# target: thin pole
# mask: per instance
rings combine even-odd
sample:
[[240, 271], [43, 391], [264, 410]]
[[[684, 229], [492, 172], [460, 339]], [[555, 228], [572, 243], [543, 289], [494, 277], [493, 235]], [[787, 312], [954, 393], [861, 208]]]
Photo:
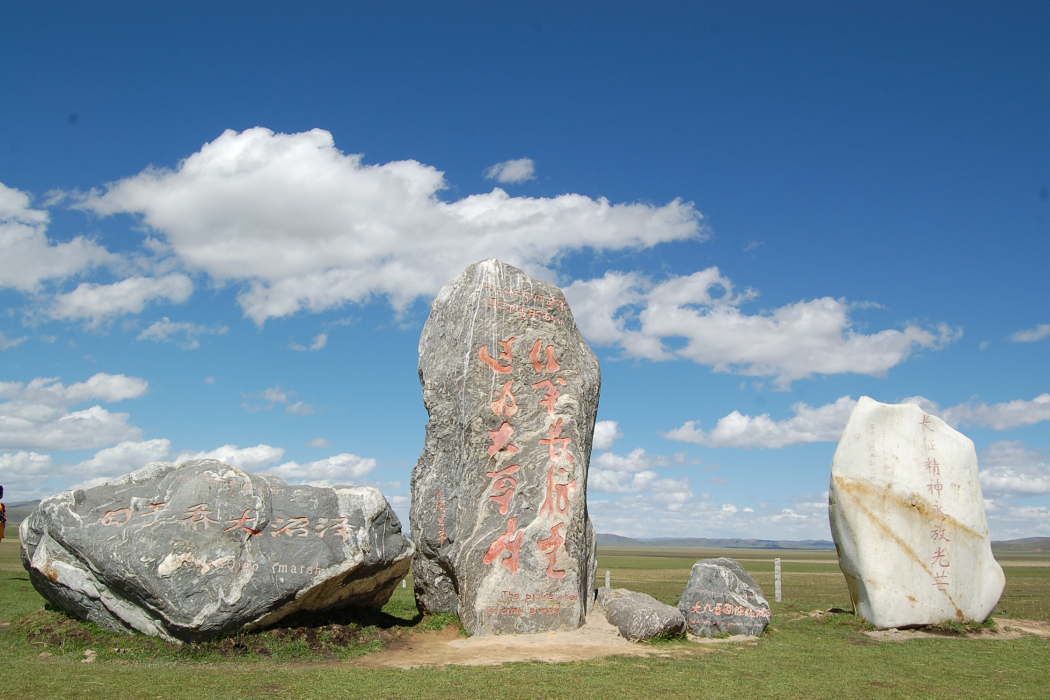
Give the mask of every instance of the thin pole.
[[775, 565], [775, 602], [782, 602], [782, 580], [781, 559], [776, 557], [774, 561]]

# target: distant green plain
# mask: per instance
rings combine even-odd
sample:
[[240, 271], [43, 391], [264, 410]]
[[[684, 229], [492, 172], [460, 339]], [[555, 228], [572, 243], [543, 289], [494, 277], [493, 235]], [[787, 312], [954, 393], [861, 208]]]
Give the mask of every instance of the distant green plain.
[[[811, 610], [850, 609], [848, 593], [832, 552], [804, 551], [599, 548], [599, 582], [610, 571], [613, 586], [646, 592], [670, 604], [676, 603], [693, 564], [700, 558], [727, 556], [738, 560], [773, 598], [773, 556], [782, 558], [784, 603], [772, 603], [774, 617], [758, 644], [726, 644], [700, 655], [685, 654], [693, 643], [676, 640], [659, 645], [667, 656], [642, 659], [618, 657], [562, 664], [518, 663], [494, 667], [452, 667], [378, 671], [351, 665], [351, 660], [422, 630], [455, 623], [450, 618], [418, 616], [408, 589], [399, 588], [382, 615], [365, 619], [307, 620], [298, 626], [233, 637], [203, 645], [174, 645], [151, 639], [109, 633], [46, 608], [20, 563], [16, 539], [0, 544], [0, 661], [5, 695], [15, 698], [366, 698], [373, 700], [388, 698], [652, 698], [658, 694], [681, 697], [782, 698], [1045, 698], [1050, 696], [1050, 641], [1038, 637], [993, 641], [949, 637], [880, 644], [863, 635], [865, 624], [846, 612], [809, 617]], [[1050, 553], [1009, 553], [1000, 557], [1007, 575], [1007, 589], [994, 616], [1050, 620]], [[98, 654], [94, 664], [80, 663], [89, 648]]]

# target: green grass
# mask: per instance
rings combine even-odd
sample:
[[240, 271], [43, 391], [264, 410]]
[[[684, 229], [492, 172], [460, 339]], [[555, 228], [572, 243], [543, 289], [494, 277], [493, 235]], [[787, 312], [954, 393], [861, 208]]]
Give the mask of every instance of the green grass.
[[[880, 644], [863, 635], [864, 623], [850, 614], [807, 615], [812, 609], [849, 608], [848, 594], [831, 552], [777, 552], [783, 561], [785, 603], [773, 605], [774, 617], [766, 633], [754, 645], [713, 645], [698, 652], [693, 643], [669, 640], [652, 645], [667, 657], [602, 659], [566, 664], [517, 663], [499, 667], [463, 667], [381, 670], [352, 666], [345, 662], [424, 628], [439, 628], [454, 621], [450, 616], [423, 618], [417, 614], [409, 589], [399, 589], [381, 615], [367, 619], [307, 620], [278, 629], [197, 645], [172, 645], [154, 639], [112, 634], [44, 608], [17, 557], [17, 543], [6, 539], [0, 547], [0, 658], [5, 694], [20, 698], [369, 698], [608, 698], [651, 698], [657, 695], [757, 698], [1045, 698], [1050, 680], [1050, 642], [1033, 636], [1011, 641], [984, 641], [949, 637]], [[599, 552], [599, 580], [610, 569], [614, 586], [644, 591], [671, 603], [676, 600], [696, 559], [708, 556], [736, 557], [771, 595], [772, 559], [770, 551], [624, 550], [603, 547]], [[1001, 607], [1018, 609], [1026, 601], [1047, 620], [1048, 566], [1007, 566], [1008, 584]], [[95, 664], [79, 663], [88, 648], [98, 652]]]

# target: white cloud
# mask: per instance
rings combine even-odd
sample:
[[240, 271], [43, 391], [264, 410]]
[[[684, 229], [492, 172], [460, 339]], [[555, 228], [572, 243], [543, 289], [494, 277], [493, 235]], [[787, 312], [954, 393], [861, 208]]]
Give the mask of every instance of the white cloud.
[[327, 334], [320, 334], [314, 337], [313, 342], [309, 348], [299, 344], [293, 343], [289, 346], [292, 349], [298, 351], [304, 351], [308, 350], [313, 351], [317, 351], [326, 347], [328, 338]]
[[969, 401], [947, 409], [941, 409], [937, 403], [922, 396], [905, 398], [903, 402], [916, 404], [929, 413], [936, 415], [955, 428], [968, 425], [990, 428], [1001, 431], [1050, 420], [1050, 393], [1044, 393], [1029, 401], [1019, 399], [1014, 401], [997, 403], [991, 405]]
[[285, 463], [267, 471], [276, 474], [292, 483], [300, 483], [306, 481], [322, 481], [335, 484], [348, 484], [369, 474], [377, 466], [376, 459], [360, 457], [349, 453], [342, 453], [321, 460], [300, 464], [293, 461]]
[[[270, 410], [277, 404], [292, 404], [291, 398], [296, 393], [284, 390], [278, 385], [274, 387], [268, 388], [257, 394], [247, 394], [244, 398], [256, 398], [268, 401], [268, 405], [241, 403], [242, 407], [251, 413], [263, 410]], [[313, 413], [313, 406], [300, 401], [287, 407], [286, 413]]]
[[286, 407], [286, 413], [296, 415], [306, 415], [313, 414], [315, 411], [313, 406], [302, 401], [298, 401]]
[[180, 273], [173, 273], [162, 277], [131, 277], [112, 284], [81, 283], [72, 292], [57, 295], [48, 313], [54, 318], [70, 320], [89, 319], [88, 327], [97, 327], [108, 318], [130, 313], [140, 313], [150, 301], [165, 299], [172, 303], [186, 302], [193, 290], [193, 284], [189, 277]]
[[168, 317], [164, 317], [159, 321], [155, 322], [139, 334], [138, 340], [166, 341], [175, 340], [174, 335], [185, 334], [185, 339], [178, 344], [184, 349], [195, 349], [201, 346], [197, 338], [203, 334], [210, 334], [221, 335], [228, 332], [228, 327], [217, 324], [211, 327], [204, 326], [188, 322], [171, 322]]
[[588, 507], [598, 531], [636, 537], [751, 537], [765, 539], [831, 539], [826, 499], [793, 503], [791, 507], [757, 512], [754, 508], [713, 501], [708, 493], [696, 495], [680, 490], [662, 493], [654, 491], [650, 493], [630, 495], [618, 499], [588, 498]]
[[682, 426], [662, 435], [667, 439], [717, 447], [743, 447], [779, 448], [787, 445], [838, 440], [856, 403], [850, 396], [843, 396], [834, 403], [814, 408], [802, 402], [794, 404], [791, 408], [796, 415], [791, 419], [780, 421], [773, 421], [768, 413], [757, 416], [743, 415], [737, 410], [721, 418], [714, 429], [707, 434], [699, 428], [699, 422], [689, 421]]
[[981, 487], [986, 496], [1001, 497], [1024, 497], [1050, 494], [1050, 464], [1044, 454], [1027, 449], [1020, 441], [1000, 441], [993, 444], [978, 456], [983, 467], [980, 472]]
[[516, 184], [534, 179], [535, 165], [531, 159], [527, 158], [505, 161], [492, 166], [485, 171], [484, 175], [486, 179], [494, 179], [501, 183], [507, 183]]
[[1037, 536], [1050, 537], [1050, 511], [1046, 506], [1020, 505], [1007, 500], [992, 498], [985, 498], [985, 510], [993, 540], [1002, 540]]
[[[662, 434], [666, 439], [715, 447], [751, 448], [778, 448], [795, 444], [838, 441], [856, 402], [849, 395], [838, 398], [834, 403], [814, 408], [803, 402], [796, 403], [791, 408], [796, 415], [790, 419], [775, 421], [767, 413], [757, 416], [745, 415], [735, 410], [720, 419], [713, 430], [706, 432], [701, 429], [699, 421], [687, 421], [680, 427]], [[968, 402], [943, 410], [937, 403], [922, 396], [903, 398], [900, 403], [912, 403], [956, 428], [962, 425], [976, 425], [997, 430], [1006, 430], [1050, 419], [1050, 394], [1043, 394], [1030, 401], [1018, 400], [991, 405]]]
[[306, 443], [307, 447], [322, 448], [327, 448], [332, 446], [326, 439], [322, 438], [317, 438]]
[[446, 203], [436, 196], [446, 187], [442, 172], [412, 160], [365, 166], [360, 155], [345, 155], [336, 149], [331, 134], [320, 129], [298, 134], [276, 134], [261, 127], [238, 133], [229, 130], [180, 163], [175, 170], [151, 168], [83, 197], [77, 206], [101, 215], [140, 214], [144, 223], [162, 235], [185, 267], [206, 272], [217, 282], [236, 281], [248, 285], [238, 298], [246, 314], [260, 324], [268, 318], [286, 316], [303, 308], [319, 311], [385, 294], [399, 311], [421, 295], [431, 295], [467, 265], [492, 256], [539, 274], [566, 251], [590, 248], [598, 251], [649, 247], [662, 242], [704, 238], [700, 215], [691, 204], [675, 200], [666, 205], [616, 204], [570, 193], [553, 198], [511, 197], [499, 189]]
[[203, 382], [210, 385], [214, 385], [217, 379], [213, 376], [208, 376], [204, 378]]
[[0, 398], [52, 406], [70, 405], [91, 400], [100, 400], [106, 402], [116, 402], [142, 396], [148, 391], [148, 382], [142, 379], [119, 374], [97, 373], [86, 381], [65, 386], [60, 383], [57, 377], [32, 379], [28, 384], [13, 382], [0, 382]]
[[618, 431], [618, 421], [597, 421], [595, 424], [592, 443], [592, 450], [597, 451], [604, 451], [612, 449], [616, 441], [624, 436]]
[[118, 442], [139, 439], [142, 430], [128, 424], [129, 414], [110, 412], [97, 405], [80, 411], [70, 411], [71, 406], [89, 401], [116, 402], [141, 396], [148, 390], [148, 382], [135, 377], [98, 373], [84, 382], [64, 386], [55, 378], [35, 378], [27, 384], [16, 382], [0, 382], [0, 399], [9, 399], [0, 405], [0, 449], [37, 449], [64, 450], [98, 448]]
[[647, 490], [652, 483], [659, 475], [653, 471], [634, 472], [625, 470], [621, 471], [592, 467], [588, 474], [588, 481], [587, 486], [588, 492], [596, 492], [620, 494], [627, 493], [636, 493]]
[[1010, 335], [1008, 339], [1014, 342], [1023, 342], [1021, 343], [1035, 342], [1050, 337], [1050, 324], [1038, 324], [1035, 328], [1018, 331]]
[[161, 461], [170, 454], [170, 441], [166, 439], [156, 439], [140, 442], [122, 442], [115, 446], [98, 451], [92, 458], [76, 465], [71, 471], [82, 476], [111, 477], [129, 473], [143, 467], [150, 462]]
[[68, 242], [55, 244], [46, 235], [49, 215], [46, 211], [31, 208], [28, 194], [0, 183], [0, 288], [9, 287], [25, 292], [39, 292], [44, 281], [65, 279], [95, 266], [119, 262], [120, 258], [88, 239], [79, 236]]
[[17, 346], [27, 340], [29, 336], [25, 336], [18, 338], [7, 338], [3, 332], [0, 332], [0, 350], [6, 350]]
[[224, 462], [236, 468], [248, 471], [255, 471], [279, 461], [285, 453], [284, 449], [263, 444], [243, 449], [231, 444], [227, 444], [208, 452], [184, 452], [177, 456], [173, 461], [177, 463], [201, 459], [212, 459]]
[[[564, 290], [580, 327], [592, 343], [621, 346], [626, 356], [660, 361], [682, 358], [713, 367], [715, 372], [735, 372], [746, 376], [772, 376], [779, 389], [788, 390], [792, 381], [820, 374], [857, 373], [883, 377], [888, 369], [907, 359], [917, 349], [938, 349], [962, 336], [961, 331], [942, 324], [932, 331], [911, 324], [902, 330], [891, 329], [868, 335], [854, 331], [849, 313], [851, 305], [840, 299], [824, 298], [794, 303], [763, 313], [747, 316], [738, 306], [755, 298], [753, 290], [734, 293], [732, 282], [713, 267], [687, 276], [673, 277], [656, 285], [638, 273], [607, 272], [603, 278], [574, 282]], [[685, 338], [685, 346], [672, 351], [664, 343], [671, 338]]]

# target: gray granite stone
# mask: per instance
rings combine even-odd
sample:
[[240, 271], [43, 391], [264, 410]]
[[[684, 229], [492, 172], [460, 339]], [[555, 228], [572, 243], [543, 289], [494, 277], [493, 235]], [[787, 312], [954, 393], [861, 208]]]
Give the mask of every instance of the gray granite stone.
[[631, 641], [641, 641], [664, 635], [680, 634], [684, 632], [686, 622], [682, 613], [678, 608], [664, 604], [646, 594], [623, 589], [599, 588], [596, 601], [596, 609], [604, 614], [609, 623], [616, 626], [622, 637]]
[[714, 637], [726, 634], [758, 635], [763, 632], [771, 617], [769, 605], [760, 587], [748, 573], [735, 560], [727, 558], [699, 560], [692, 568], [690, 578], [678, 605], [679, 610], [684, 614], [688, 631], [699, 636]]
[[249, 474], [212, 459], [179, 464], [157, 463], [97, 487], [63, 493], [47, 499], [21, 524], [22, 559], [34, 586], [52, 604], [109, 629], [140, 632], [173, 640], [202, 640], [231, 630], [262, 628], [298, 611], [323, 611], [350, 607], [381, 608], [409, 568], [414, 545], [401, 534], [400, 523], [380, 492], [371, 488], [290, 486], [277, 476]]
[[554, 285], [533, 279], [518, 269], [491, 258], [471, 266], [440, 290], [420, 339], [419, 373], [429, 419], [424, 450], [412, 474], [412, 534], [417, 547], [413, 570], [417, 604], [426, 612], [455, 612], [471, 634], [528, 633], [579, 627], [583, 622], [594, 591], [596, 536], [586, 508], [585, 487], [600, 386], [599, 362], [577, 328], [563, 293]]

